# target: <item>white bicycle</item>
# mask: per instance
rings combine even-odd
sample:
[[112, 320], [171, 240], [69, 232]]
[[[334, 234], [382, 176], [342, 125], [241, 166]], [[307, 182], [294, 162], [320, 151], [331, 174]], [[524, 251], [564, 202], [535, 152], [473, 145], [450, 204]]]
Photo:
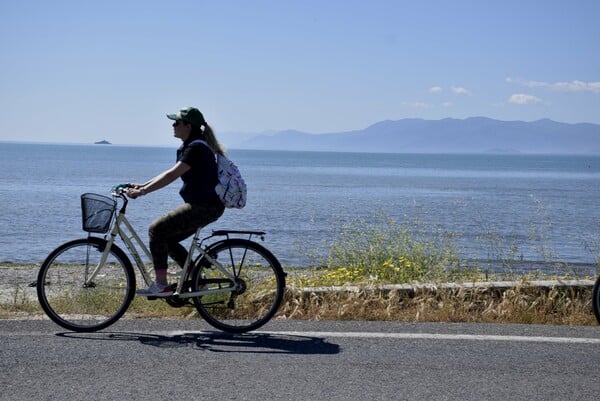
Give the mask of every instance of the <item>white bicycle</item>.
[[[128, 256], [114, 241], [120, 237], [134, 259], [143, 280], [148, 286], [153, 280], [138, 251], [138, 246], [151, 261], [151, 254], [125, 216], [128, 200], [125, 194], [128, 184], [113, 188], [111, 197], [94, 194], [81, 195], [83, 229], [89, 233], [87, 237], [64, 243], [50, 253], [41, 266], [36, 283], [38, 299], [45, 313], [57, 324], [67, 329], [79, 332], [91, 332], [106, 328], [123, 316], [135, 296], [136, 274]], [[204, 239], [199, 239], [199, 229], [192, 239], [187, 259], [177, 282], [172, 285], [174, 295], [164, 299], [171, 307], [195, 306], [200, 316], [215, 328], [228, 332], [239, 333], [257, 329], [269, 321], [277, 311], [284, 295], [286, 275], [276, 257], [263, 246], [252, 240], [253, 236], [264, 239], [265, 232], [224, 230], [216, 231]], [[120, 200], [121, 206], [115, 219], [115, 213]], [[92, 233], [106, 234], [102, 237], [92, 236]]]

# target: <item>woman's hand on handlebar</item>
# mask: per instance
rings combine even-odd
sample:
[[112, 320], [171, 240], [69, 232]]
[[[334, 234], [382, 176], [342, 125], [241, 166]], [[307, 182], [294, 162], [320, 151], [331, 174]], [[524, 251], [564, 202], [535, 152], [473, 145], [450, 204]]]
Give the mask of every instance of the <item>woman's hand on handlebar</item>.
[[120, 184], [114, 187], [112, 191], [113, 195], [120, 196], [126, 195], [128, 198], [135, 199], [143, 194], [144, 190], [140, 189], [144, 186], [141, 184], [132, 184], [129, 183], [125, 184]]
[[135, 199], [141, 196], [145, 195], [145, 192], [143, 184], [129, 184], [127, 189], [125, 193], [129, 198], [134, 199]]

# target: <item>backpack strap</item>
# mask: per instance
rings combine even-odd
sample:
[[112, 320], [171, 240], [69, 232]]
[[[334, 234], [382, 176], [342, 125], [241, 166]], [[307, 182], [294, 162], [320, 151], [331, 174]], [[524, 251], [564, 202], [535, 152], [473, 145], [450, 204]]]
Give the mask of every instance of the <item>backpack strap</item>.
[[204, 145], [210, 149], [213, 153], [216, 153], [212, 147], [205, 141], [201, 139], [197, 139], [193, 141], [188, 145], [199, 143]]
[[210, 145], [205, 141], [201, 139], [197, 139], [193, 141], [187, 146], [198, 143], [201, 144], [202, 144], [209, 148], [212, 152], [215, 158], [215, 162], [218, 163], [218, 155]]

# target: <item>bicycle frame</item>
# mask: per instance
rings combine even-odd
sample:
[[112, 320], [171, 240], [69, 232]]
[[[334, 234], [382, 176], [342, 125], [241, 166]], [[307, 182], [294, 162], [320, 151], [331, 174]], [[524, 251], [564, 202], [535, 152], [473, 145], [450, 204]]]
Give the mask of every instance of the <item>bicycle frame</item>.
[[[173, 296], [181, 298], [189, 298], [209, 294], [224, 292], [230, 292], [236, 290], [237, 286], [234, 274], [227, 269], [220, 263], [211, 257], [200, 244], [199, 239], [200, 228], [194, 235], [189, 249], [187, 258], [183, 267], [176, 289]], [[124, 203], [116, 217], [107, 240], [107, 245], [98, 264], [90, 276], [89, 281], [91, 282], [101, 269], [107, 259], [111, 248], [115, 242], [117, 236], [124, 242], [135, 262], [138, 269], [146, 284], [150, 285], [153, 281], [147, 268], [141, 257], [137, 247], [141, 248], [145, 256], [151, 260], [152, 256], [148, 248], [143, 242], [125, 215], [126, 206], [128, 202], [124, 195], [116, 195], [123, 199]], [[231, 287], [213, 289], [209, 289], [192, 292], [186, 292], [182, 293], [184, 282], [183, 278], [187, 277], [193, 259], [193, 255], [196, 251], [200, 252], [199, 258], [204, 257], [215, 267], [230, 279], [232, 283]]]

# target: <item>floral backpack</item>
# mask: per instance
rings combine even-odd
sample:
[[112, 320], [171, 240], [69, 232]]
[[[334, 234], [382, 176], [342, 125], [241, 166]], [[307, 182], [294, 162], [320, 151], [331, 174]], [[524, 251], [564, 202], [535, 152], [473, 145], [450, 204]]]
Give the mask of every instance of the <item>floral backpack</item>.
[[240, 209], [244, 207], [246, 203], [247, 193], [246, 185], [237, 166], [227, 157], [215, 152], [204, 140], [196, 140], [191, 143], [201, 143], [208, 147], [215, 154], [217, 166], [218, 183], [215, 187], [215, 191], [223, 203], [227, 208], [236, 208]]

